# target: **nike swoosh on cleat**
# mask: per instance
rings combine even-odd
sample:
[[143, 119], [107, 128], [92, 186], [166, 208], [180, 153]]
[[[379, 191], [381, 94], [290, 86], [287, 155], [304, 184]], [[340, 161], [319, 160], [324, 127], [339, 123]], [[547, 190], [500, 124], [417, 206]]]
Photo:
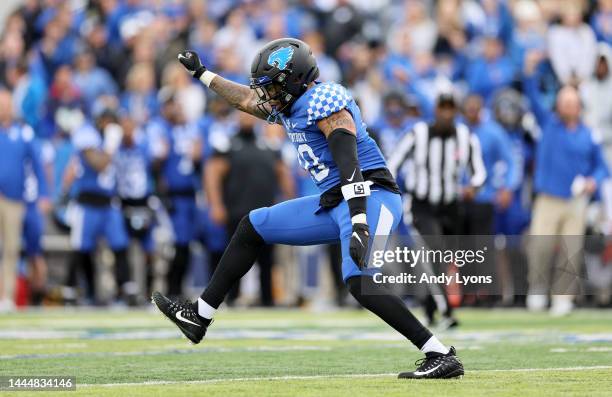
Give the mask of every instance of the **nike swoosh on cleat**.
[[349, 182], [353, 182], [351, 181], [353, 180], [355, 175], [356, 170], [355, 168], [350, 178], [347, 178], [348, 183]]
[[352, 236], [356, 238], [360, 243], [363, 247], [364, 245], [359, 236], [357, 233], [358, 232], [353, 232]]
[[415, 371], [413, 375], [420, 376], [426, 375], [431, 373], [440, 367], [442, 364], [439, 365], [429, 370], [423, 372]]
[[179, 310], [175, 315], [176, 318], [181, 321], [184, 322], [197, 326], [201, 327], [201, 325], [191, 321], [187, 319], [182, 316], [182, 311], [184, 310]]

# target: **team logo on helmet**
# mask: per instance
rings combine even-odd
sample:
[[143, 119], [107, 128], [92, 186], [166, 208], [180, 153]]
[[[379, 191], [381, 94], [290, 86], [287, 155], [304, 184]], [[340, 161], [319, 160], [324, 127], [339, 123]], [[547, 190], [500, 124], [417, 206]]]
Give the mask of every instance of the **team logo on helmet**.
[[284, 70], [289, 62], [290, 62], [293, 56], [294, 50], [290, 45], [286, 47], [282, 47], [272, 52], [269, 56], [267, 61], [269, 65], [277, 68], [281, 70]]

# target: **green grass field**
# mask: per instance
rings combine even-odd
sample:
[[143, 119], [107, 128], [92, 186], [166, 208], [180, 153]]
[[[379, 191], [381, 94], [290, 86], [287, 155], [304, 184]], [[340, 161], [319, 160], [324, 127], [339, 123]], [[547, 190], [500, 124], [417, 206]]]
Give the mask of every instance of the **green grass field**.
[[416, 396], [612, 396], [612, 311], [578, 311], [565, 319], [552, 319], [546, 314], [534, 314], [516, 310], [462, 310], [458, 313], [463, 325], [459, 330], [439, 334], [444, 342], [456, 346], [466, 369], [465, 378], [458, 380], [432, 381], [408, 381], [395, 379], [396, 373], [413, 368], [419, 352], [375, 317], [364, 311], [344, 311], [317, 313], [302, 311], [273, 310], [221, 311], [203, 343], [194, 347], [178, 336], [177, 330], [158, 313], [153, 311], [74, 311], [53, 310], [41, 312], [32, 311], [0, 316], [0, 374], [25, 376], [50, 375], [77, 376], [77, 392], [0, 392], [0, 395], [133, 396]]

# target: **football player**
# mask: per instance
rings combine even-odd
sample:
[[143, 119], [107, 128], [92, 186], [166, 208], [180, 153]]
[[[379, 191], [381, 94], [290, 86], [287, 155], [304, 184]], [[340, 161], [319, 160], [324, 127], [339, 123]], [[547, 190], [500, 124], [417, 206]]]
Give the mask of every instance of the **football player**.
[[264, 244], [312, 245], [340, 242], [342, 253], [342, 273], [349, 290], [361, 305], [374, 313], [403, 335], [425, 354], [415, 371], [400, 373], [399, 378], [452, 378], [462, 376], [464, 371], [453, 347], [447, 348], [413, 316], [400, 298], [373, 281], [372, 277], [378, 269], [368, 268], [368, 249], [374, 236], [383, 241], [399, 224], [402, 208], [399, 190], [376, 143], [369, 137], [358, 106], [345, 88], [337, 83], [316, 81], [319, 73], [316, 61], [308, 45], [298, 39], [284, 38], [270, 42], [259, 51], [252, 63], [250, 87], [234, 83], [206, 69], [195, 52], [185, 50], [177, 58], [193, 76], [238, 109], [270, 122], [282, 123], [297, 150], [300, 162], [309, 172], [321, 193], [288, 201], [269, 207], [254, 210], [240, 222], [208, 286], [195, 303], [171, 300], [157, 292], [152, 295], [153, 303], [194, 343], [199, 343], [204, 336], [215, 312], [232, 286], [250, 269]]
[[195, 124], [187, 122], [182, 111], [177, 102], [176, 93], [170, 88], [166, 87], [161, 89], [158, 96], [161, 107], [161, 114], [150, 122], [147, 128], [147, 134], [151, 142], [154, 161], [154, 168], [158, 169], [158, 191], [166, 197], [166, 207], [171, 219], [174, 236], [174, 257], [171, 262], [166, 277], [169, 295], [175, 297], [182, 296], [183, 292], [182, 283], [188, 269], [190, 258], [190, 243], [195, 239], [195, 220], [198, 214], [196, 205], [197, 165], [200, 159], [201, 151], [200, 137]]
[[67, 288], [64, 289], [66, 304], [73, 304], [76, 298], [77, 275], [79, 268], [83, 271], [87, 287], [87, 298], [92, 302], [96, 302], [94, 253], [97, 247], [98, 239], [105, 238], [115, 257], [115, 278], [117, 282], [117, 296], [133, 302], [130, 286], [131, 277], [129, 271], [127, 249], [129, 241], [120, 209], [113, 201], [116, 191], [116, 171], [113, 159], [122, 140], [123, 131], [117, 122], [116, 109], [100, 101], [92, 111], [94, 123], [84, 122], [72, 132], [72, 140], [76, 153], [76, 178], [73, 185], [77, 193], [76, 202], [72, 204], [69, 212], [71, 230], [70, 237], [72, 252], [68, 260]]

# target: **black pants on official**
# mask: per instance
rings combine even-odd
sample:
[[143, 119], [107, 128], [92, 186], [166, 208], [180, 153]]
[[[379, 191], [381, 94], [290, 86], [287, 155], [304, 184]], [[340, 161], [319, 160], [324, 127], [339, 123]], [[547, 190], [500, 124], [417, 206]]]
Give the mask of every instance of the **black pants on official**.
[[[488, 246], [492, 241], [493, 237], [490, 237], [490, 240], [483, 236], [494, 236], [495, 208], [492, 203], [482, 203], [471, 201], [462, 203], [463, 223], [463, 229], [460, 233], [466, 235], [467, 240], [468, 248], [475, 250], [480, 249], [485, 240], [489, 240]], [[497, 299], [492, 290], [480, 286], [477, 290], [469, 291], [465, 291], [463, 295], [462, 304], [467, 305], [475, 305], [488, 304], [493, 302]], [[473, 267], [469, 266], [462, 269], [462, 274], [468, 276], [473, 275], [477, 275]], [[490, 259], [490, 263], [496, 263], [491, 256], [496, 254], [494, 250], [487, 255]]]
[[[444, 242], [441, 236], [460, 234], [463, 219], [460, 206], [455, 201], [449, 204], [433, 205], [426, 201], [418, 200], [414, 199], [412, 203], [412, 207], [413, 223], [416, 230], [424, 239], [429, 249], [452, 249], [453, 247], [444, 246]], [[429, 289], [423, 303], [427, 317], [431, 323], [438, 308], [431, 289]], [[452, 307], [450, 306], [447, 293], [444, 288], [440, 288], [439, 293], [446, 303], [446, 307], [442, 314], [447, 317], [452, 316]], [[433, 265], [433, 271], [437, 274], [445, 270]]]
[[494, 232], [494, 227], [495, 209], [493, 204], [489, 203], [466, 202], [462, 204], [463, 208], [462, 214], [463, 220], [463, 229], [459, 233], [466, 235], [492, 235]]

